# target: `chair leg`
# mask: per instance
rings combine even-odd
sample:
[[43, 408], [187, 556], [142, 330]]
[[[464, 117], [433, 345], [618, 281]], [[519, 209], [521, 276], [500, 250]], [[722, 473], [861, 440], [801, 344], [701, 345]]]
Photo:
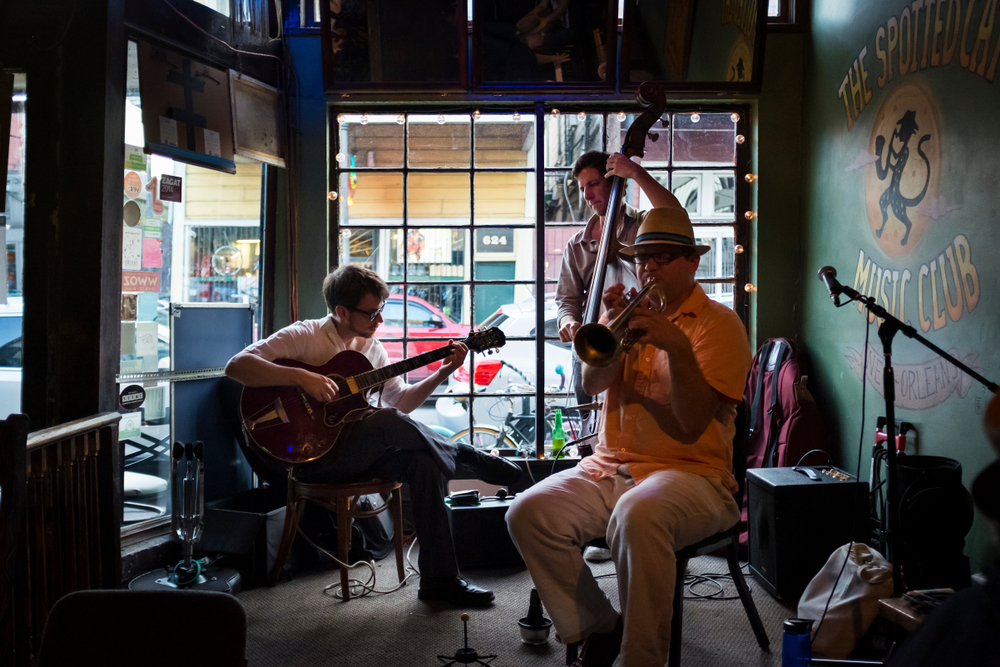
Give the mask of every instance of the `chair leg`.
[[668, 662], [668, 667], [680, 667], [681, 659], [682, 633], [682, 622], [685, 572], [687, 568], [688, 558], [679, 558], [676, 562], [675, 586], [672, 607], [671, 631]]
[[402, 508], [401, 488], [396, 488], [391, 493], [389, 510], [392, 519], [394, 532], [394, 544], [397, 567], [397, 571], [399, 580], [402, 584], [405, 578]]
[[577, 659], [579, 643], [581, 642], [574, 642], [566, 645], [566, 653], [565, 664], [568, 666], [572, 665]]
[[277, 584], [285, 561], [292, 546], [297, 530], [298, 516], [301, 503], [295, 500], [290, 500], [286, 506], [286, 513], [280, 545], [275, 561], [269, 574], [269, 585], [274, 586]]
[[737, 555], [737, 545], [735, 539], [729, 543], [727, 550], [727, 557], [730, 573], [738, 592], [759, 645], [763, 650], [769, 650], [769, 640], [741, 569]]
[[344, 602], [350, 600], [350, 589], [348, 583], [348, 563], [353, 521], [349, 512], [352, 498], [339, 496], [336, 499], [336, 510], [338, 545], [338, 559], [342, 562], [339, 564], [341, 579], [341, 589]]

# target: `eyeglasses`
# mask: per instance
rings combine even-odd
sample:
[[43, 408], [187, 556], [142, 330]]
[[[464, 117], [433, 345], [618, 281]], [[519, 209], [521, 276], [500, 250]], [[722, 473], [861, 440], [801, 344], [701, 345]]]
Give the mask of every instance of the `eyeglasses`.
[[348, 311], [349, 310], [365, 315], [369, 317], [370, 321], [374, 321], [382, 312], [387, 304], [383, 303], [378, 309], [371, 311], [367, 311], [363, 310], [353, 307], [348, 307]]
[[650, 254], [642, 253], [637, 253], [630, 256], [622, 254], [626, 259], [637, 265], [643, 265], [648, 263], [650, 259], [654, 259], [659, 266], [665, 266], [680, 258], [687, 257], [688, 253], [684, 252], [677, 253], [663, 252]]

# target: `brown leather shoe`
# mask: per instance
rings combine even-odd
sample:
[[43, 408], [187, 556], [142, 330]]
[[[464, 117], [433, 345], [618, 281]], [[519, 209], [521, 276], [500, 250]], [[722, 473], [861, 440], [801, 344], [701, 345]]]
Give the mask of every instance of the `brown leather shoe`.
[[580, 655], [571, 667], [611, 667], [615, 661], [620, 652], [623, 637], [624, 623], [620, 616], [615, 626], [609, 633], [593, 633], [583, 640]]

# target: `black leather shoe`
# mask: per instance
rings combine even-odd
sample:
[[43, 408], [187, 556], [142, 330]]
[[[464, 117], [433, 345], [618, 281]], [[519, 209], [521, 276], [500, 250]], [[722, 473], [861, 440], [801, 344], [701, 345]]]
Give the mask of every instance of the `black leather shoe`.
[[611, 667], [620, 653], [624, 627], [623, 620], [620, 616], [615, 626], [609, 633], [593, 633], [583, 640], [580, 656], [571, 667]]
[[522, 470], [518, 465], [503, 457], [495, 456], [467, 445], [460, 445], [456, 462], [469, 471], [478, 479], [490, 484], [507, 486], [516, 483], [520, 478]]
[[444, 602], [461, 607], [481, 607], [490, 606], [495, 598], [492, 591], [480, 588], [460, 576], [456, 575], [452, 577], [422, 578], [418, 592], [419, 600]]

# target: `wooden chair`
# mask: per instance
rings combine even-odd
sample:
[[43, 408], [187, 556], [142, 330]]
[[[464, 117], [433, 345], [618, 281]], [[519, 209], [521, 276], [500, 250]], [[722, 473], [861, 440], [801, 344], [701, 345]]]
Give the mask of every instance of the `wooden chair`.
[[[294, 479], [290, 469], [288, 479], [286, 513], [280, 547], [269, 577], [271, 587], [277, 583], [283, 566], [296, 535], [301, 512], [304, 506], [303, 501], [310, 501], [329, 511], [335, 512], [338, 538], [338, 559], [343, 563], [348, 563], [353, 522], [355, 518], [371, 517], [389, 508], [394, 528], [394, 544], [399, 582], [405, 580], [402, 530], [402, 502], [400, 490], [401, 483], [378, 478], [345, 483], [305, 483]], [[358, 498], [369, 494], [390, 494], [389, 500], [373, 510], [357, 509]], [[342, 591], [344, 601], [350, 600], [350, 590], [348, 584], [348, 568], [341, 564], [340, 569]]]
[[[769, 651], [769, 640], [751, 595], [738, 560], [738, 543], [740, 524], [738, 519], [734, 526], [676, 552], [676, 573], [668, 667], [680, 667], [681, 658], [684, 579], [688, 561], [692, 558], [713, 553], [722, 548], [726, 549], [729, 571], [759, 645], [765, 651]], [[733, 446], [733, 471], [739, 487], [734, 496], [738, 507], [742, 510], [745, 489], [746, 469], [745, 447], [748, 433], [747, 406], [745, 400], [738, 406], [735, 422], [736, 428]], [[570, 665], [576, 660], [578, 643], [567, 645], [566, 664]]]

